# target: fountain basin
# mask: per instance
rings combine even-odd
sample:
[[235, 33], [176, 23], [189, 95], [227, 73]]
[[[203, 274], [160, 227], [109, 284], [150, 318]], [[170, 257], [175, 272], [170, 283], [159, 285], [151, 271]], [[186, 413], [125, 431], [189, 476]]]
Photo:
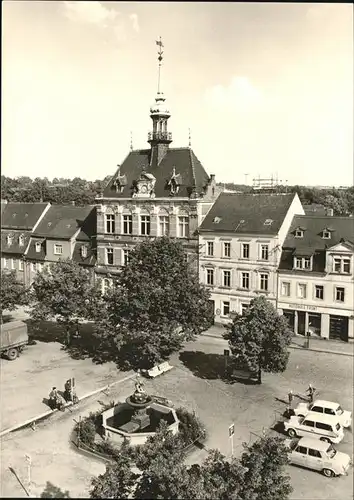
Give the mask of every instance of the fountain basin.
[[133, 446], [144, 444], [150, 436], [155, 435], [159, 424], [162, 420], [167, 422], [169, 430], [174, 434], [178, 433], [179, 420], [174, 409], [164, 405], [152, 402], [150, 397], [150, 402], [146, 402], [148, 406], [138, 406], [132, 405], [131, 401], [118, 404], [102, 413], [102, 424], [104, 431], [104, 438], [113, 442], [120, 443], [124, 440], [129, 442]]

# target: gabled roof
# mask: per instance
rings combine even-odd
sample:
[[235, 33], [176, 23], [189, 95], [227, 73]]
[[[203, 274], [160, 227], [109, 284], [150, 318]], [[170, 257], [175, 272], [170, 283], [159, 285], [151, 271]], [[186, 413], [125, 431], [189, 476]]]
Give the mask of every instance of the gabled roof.
[[[159, 198], [170, 196], [170, 191], [168, 183], [173, 174], [173, 168], [175, 168], [175, 174], [180, 176], [182, 180], [178, 193], [178, 197], [189, 197], [195, 185], [195, 187], [198, 193], [204, 193], [204, 189], [207, 185], [209, 181], [209, 177], [198, 159], [194, 153], [190, 148], [169, 148], [166, 154], [158, 166], [150, 166], [151, 149], [131, 151], [110, 181], [103, 193], [103, 197], [108, 198], [130, 198], [132, 194], [133, 183], [140, 177], [144, 166], [146, 174], [151, 174], [157, 179], [154, 188], [155, 196]], [[117, 192], [114, 183], [117, 176], [125, 177], [126, 183], [121, 192]]]
[[277, 234], [294, 198], [295, 194], [271, 194], [259, 193], [255, 194], [235, 193], [221, 193], [207, 215], [199, 228], [200, 232], [229, 232], [238, 234]]
[[48, 205], [48, 203], [15, 203], [11, 202], [6, 204], [2, 213], [1, 222], [1, 227], [5, 229], [15, 229], [32, 230], [35, 225], [45, 209]]
[[[61, 205], [52, 205], [39, 224], [33, 234], [34, 236], [41, 237], [59, 239], [70, 239], [81, 229], [80, 234], [79, 232], [80, 239], [90, 239], [94, 231], [94, 225], [92, 228], [92, 214], [95, 210], [93, 206], [79, 207], [71, 205], [67, 206]], [[87, 221], [89, 218], [89, 224]]]
[[[341, 240], [346, 240], [349, 242], [354, 242], [354, 219], [350, 217], [322, 216], [299, 215], [294, 217], [289, 231], [283, 245], [283, 248], [306, 248], [314, 250], [323, 250], [333, 246], [341, 242]], [[293, 233], [297, 227], [301, 227], [305, 229], [302, 238], [296, 238]], [[323, 231], [330, 228], [331, 238], [327, 239], [322, 238]]]
[[[1, 230], [1, 254], [10, 254], [23, 255], [28, 245], [30, 238], [30, 231], [21, 231]], [[21, 234], [24, 238], [24, 244], [20, 246], [19, 241]], [[11, 245], [8, 244], [8, 236], [12, 236], [12, 241]]]

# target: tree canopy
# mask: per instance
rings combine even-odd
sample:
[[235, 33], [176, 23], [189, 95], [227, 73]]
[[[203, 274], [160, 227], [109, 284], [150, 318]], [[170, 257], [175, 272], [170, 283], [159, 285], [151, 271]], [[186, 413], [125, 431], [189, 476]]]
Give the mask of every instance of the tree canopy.
[[1, 270], [1, 277], [0, 298], [1, 318], [4, 310], [11, 311], [15, 310], [19, 306], [27, 304], [28, 297], [28, 293], [26, 288], [23, 283], [19, 282], [16, 278], [16, 274], [15, 271], [7, 271]]
[[46, 268], [41, 272], [37, 273], [32, 285], [31, 298], [31, 316], [32, 320], [37, 321], [54, 319], [68, 327], [84, 319], [89, 320], [97, 315], [97, 311], [101, 298], [101, 294], [99, 288], [92, 283], [91, 276], [88, 270], [80, 266], [70, 259], [52, 263], [50, 269]]
[[148, 439], [147, 443], [137, 448], [123, 447], [115, 464], [107, 466], [105, 473], [92, 481], [91, 498], [131, 498], [180, 499], [187, 498], [193, 500], [204, 498], [208, 500], [274, 500], [287, 500], [292, 489], [288, 477], [284, 472], [284, 467], [288, 462], [286, 448], [281, 438], [265, 437], [246, 448], [240, 459], [234, 457], [229, 460], [217, 450], [210, 450], [206, 459], [201, 464], [185, 465], [186, 454], [180, 447], [178, 436], [174, 436], [168, 431], [166, 424], [162, 424], [155, 435]]
[[292, 333], [285, 318], [279, 314], [271, 303], [263, 296], [259, 296], [251, 301], [250, 306], [243, 315], [236, 314], [231, 324], [226, 326], [227, 332], [222, 336], [229, 341], [229, 346], [233, 356], [232, 361], [237, 365], [247, 366], [251, 370], [259, 370], [259, 382], [261, 382], [261, 370], [275, 373], [282, 372], [286, 369], [289, 356], [288, 347], [291, 341]]
[[137, 369], [147, 369], [160, 362], [169, 358], [172, 353], [180, 349], [184, 341], [192, 339], [210, 326], [213, 316], [209, 301], [210, 292], [199, 281], [197, 274], [191, 264], [187, 262], [182, 243], [164, 237], [142, 243], [132, 250], [128, 263], [117, 277], [115, 285], [105, 296], [105, 308], [97, 319], [97, 336], [101, 341], [102, 349], [111, 352], [116, 352], [122, 364]]

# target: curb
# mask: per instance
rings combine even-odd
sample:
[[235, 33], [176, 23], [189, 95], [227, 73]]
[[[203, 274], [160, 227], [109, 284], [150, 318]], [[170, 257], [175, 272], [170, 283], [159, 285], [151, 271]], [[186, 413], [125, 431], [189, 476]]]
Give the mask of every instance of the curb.
[[[290, 345], [289, 348], [292, 349], [297, 349], [305, 351], [321, 352], [345, 356], [354, 357], [354, 353], [348, 353], [340, 351], [326, 349], [316, 348], [305, 348], [299, 345]], [[215, 338], [221, 340], [225, 340], [220, 335], [205, 333], [201, 333], [202, 336]]]
[[[11, 432], [18, 430], [27, 426], [34, 422], [41, 420], [53, 414], [54, 413], [60, 411], [57, 409], [49, 410], [41, 414], [31, 418], [23, 422], [12, 427], [6, 429], [0, 432], [0, 437], [4, 436]], [[105, 386], [90, 392], [79, 398], [78, 399], [79, 402], [82, 401], [111, 387], [119, 384], [131, 379], [137, 375], [134, 373], [132, 374], [112, 383], [108, 384]], [[69, 408], [67, 407], [73, 406], [73, 402], [69, 402], [64, 405], [64, 408]]]

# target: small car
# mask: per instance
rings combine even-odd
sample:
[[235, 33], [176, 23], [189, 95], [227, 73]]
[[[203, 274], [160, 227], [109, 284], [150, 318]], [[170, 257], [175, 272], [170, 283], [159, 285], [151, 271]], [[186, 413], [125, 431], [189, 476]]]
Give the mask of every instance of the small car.
[[290, 448], [289, 457], [290, 464], [295, 464], [304, 467], [322, 472], [327, 477], [332, 477], [336, 475], [347, 475], [349, 467], [352, 463], [350, 456], [335, 449], [332, 444], [321, 441], [317, 439], [304, 437], [299, 439], [286, 439], [285, 444]]
[[342, 409], [339, 403], [332, 402], [318, 399], [311, 403], [299, 403], [293, 411], [296, 416], [306, 416], [310, 411], [332, 416], [336, 416], [340, 424], [345, 428], [350, 427], [352, 423], [352, 413], [348, 411]]
[[341, 442], [344, 436], [343, 428], [338, 421], [337, 417], [313, 412], [309, 412], [305, 417], [295, 416], [291, 416], [288, 420], [284, 422], [284, 428], [288, 435], [293, 438], [297, 436], [300, 437], [308, 437], [315, 438], [332, 443], [337, 443]]

